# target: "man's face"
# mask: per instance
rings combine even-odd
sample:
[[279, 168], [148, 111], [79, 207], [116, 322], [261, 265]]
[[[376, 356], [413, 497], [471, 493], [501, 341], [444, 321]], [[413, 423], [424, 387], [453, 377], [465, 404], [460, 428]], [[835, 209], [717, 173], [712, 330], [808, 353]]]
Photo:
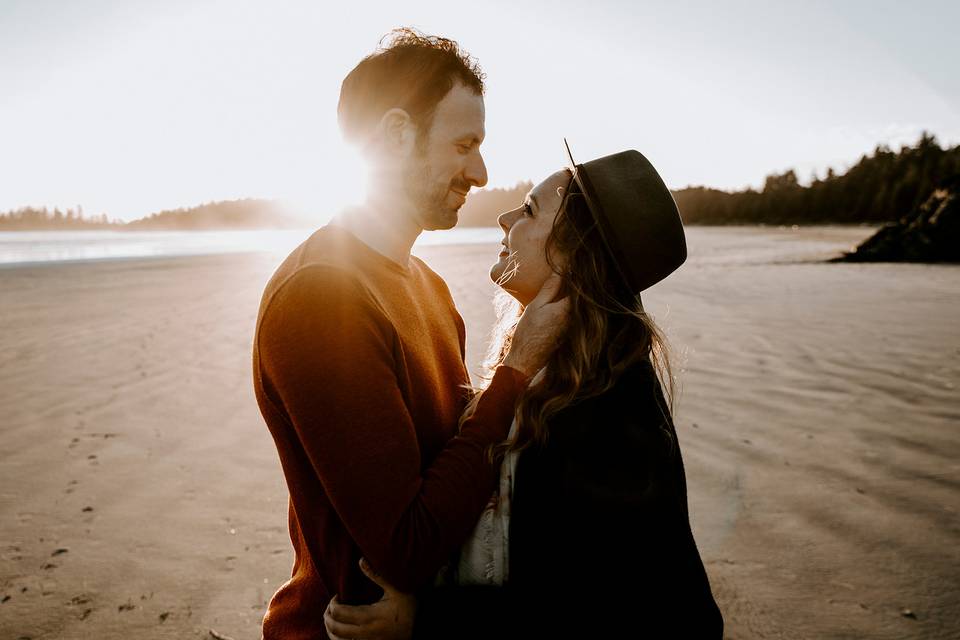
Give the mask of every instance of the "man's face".
[[429, 131], [418, 133], [417, 148], [407, 164], [405, 181], [409, 196], [414, 203], [419, 226], [425, 230], [450, 229], [458, 222], [458, 211], [463, 204], [471, 187], [483, 187], [487, 181], [487, 172], [479, 148], [485, 136], [484, 120], [485, 114], [483, 98], [472, 90], [456, 82], [445, 97], [437, 104]]

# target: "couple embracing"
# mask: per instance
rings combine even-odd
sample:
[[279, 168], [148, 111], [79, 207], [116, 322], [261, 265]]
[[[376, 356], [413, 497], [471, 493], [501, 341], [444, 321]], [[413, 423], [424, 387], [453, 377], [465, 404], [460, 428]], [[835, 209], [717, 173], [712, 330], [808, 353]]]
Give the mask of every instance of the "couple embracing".
[[671, 415], [671, 378], [662, 336], [642, 306], [640, 293], [679, 268], [687, 253], [677, 206], [651, 163], [634, 150], [564, 167], [537, 184], [517, 207], [500, 215], [503, 249], [489, 273], [512, 303], [501, 305], [483, 390], [472, 390], [465, 362], [465, 327], [444, 281], [409, 250], [422, 230], [451, 229], [470, 189], [485, 185], [483, 74], [453, 41], [397, 29], [386, 44], [358, 64], [343, 81], [337, 115], [345, 138], [362, 149], [373, 170], [366, 204], [346, 211], [295, 249], [277, 270], [264, 291], [253, 343], [254, 384], [258, 403], [276, 445], [290, 494], [288, 525], [295, 556], [291, 578], [273, 596], [263, 622], [263, 638], [563, 638], [568, 637], [721, 638], [723, 624], [690, 529], [683, 466]]

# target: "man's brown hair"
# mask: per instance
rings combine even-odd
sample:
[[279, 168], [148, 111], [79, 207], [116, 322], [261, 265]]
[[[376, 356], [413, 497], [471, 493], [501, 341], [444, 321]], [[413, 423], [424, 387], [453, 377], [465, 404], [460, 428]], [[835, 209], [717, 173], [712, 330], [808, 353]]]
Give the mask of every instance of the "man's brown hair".
[[[383, 37], [377, 50], [363, 59], [343, 80], [338, 107], [338, 120], [345, 139], [349, 142], [364, 145], [384, 114], [391, 108], [401, 108], [407, 112], [421, 133], [429, 132], [435, 107], [458, 81], [482, 96], [484, 91], [484, 76], [477, 63], [452, 40], [442, 37], [425, 35], [408, 28], [398, 28]], [[418, 143], [423, 145], [424, 139], [418, 136]]]

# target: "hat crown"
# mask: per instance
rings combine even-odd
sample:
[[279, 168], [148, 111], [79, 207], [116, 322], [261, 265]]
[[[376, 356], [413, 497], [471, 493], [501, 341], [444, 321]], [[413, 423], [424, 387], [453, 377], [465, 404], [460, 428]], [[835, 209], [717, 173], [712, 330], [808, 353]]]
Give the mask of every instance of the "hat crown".
[[651, 163], [636, 150], [628, 150], [576, 165], [575, 179], [584, 195], [589, 209], [600, 230], [604, 243], [632, 292], [638, 294], [665, 278], [685, 261], [687, 254], [685, 236], [679, 210], [669, 190]]

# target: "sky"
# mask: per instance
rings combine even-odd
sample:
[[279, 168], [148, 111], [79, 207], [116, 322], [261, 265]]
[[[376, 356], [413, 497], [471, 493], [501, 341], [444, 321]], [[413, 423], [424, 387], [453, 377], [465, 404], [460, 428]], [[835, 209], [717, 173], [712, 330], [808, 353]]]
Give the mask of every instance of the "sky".
[[160, 210], [241, 197], [283, 198], [325, 217], [362, 195], [363, 169], [354, 151], [341, 142], [335, 108], [342, 78], [391, 28], [403, 25], [452, 38], [477, 59], [487, 75], [485, 157], [491, 187], [509, 187], [522, 180], [539, 180], [566, 163], [562, 139], [566, 137], [579, 161], [635, 147], [650, 159], [672, 189], [696, 184], [731, 190], [761, 186], [766, 175], [794, 168], [803, 182], [831, 167], [842, 171], [881, 142], [897, 149], [931, 130], [942, 144], [960, 144], [960, 40], [954, 33], [960, 18], [959, 2], [864, 0], [785, 2], [634, 1], [462, 2], [271, 0], [122, 0], [0, 0], [0, 212], [24, 206], [83, 207], [85, 214], [130, 220]]

